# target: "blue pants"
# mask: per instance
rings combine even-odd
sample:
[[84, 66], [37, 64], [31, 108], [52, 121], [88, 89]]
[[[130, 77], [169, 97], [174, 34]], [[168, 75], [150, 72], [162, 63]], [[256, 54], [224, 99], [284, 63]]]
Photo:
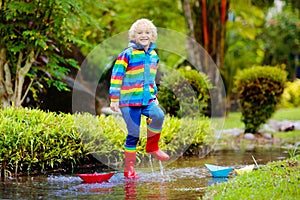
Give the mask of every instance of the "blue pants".
[[136, 146], [139, 140], [140, 135], [140, 131], [141, 115], [143, 115], [147, 117], [152, 119], [151, 124], [148, 126], [152, 129], [157, 130], [161, 130], [162, 128], [163, 123], [164, 119], [164, 113], [160, 107], [153, 102], [151, 102], [150, 105], [144, 106], [140, 106], [124, 107], [120, 108], [122, 115], [127, 127], [128, 134], [126, 138], [126, 142], [125, 146]]

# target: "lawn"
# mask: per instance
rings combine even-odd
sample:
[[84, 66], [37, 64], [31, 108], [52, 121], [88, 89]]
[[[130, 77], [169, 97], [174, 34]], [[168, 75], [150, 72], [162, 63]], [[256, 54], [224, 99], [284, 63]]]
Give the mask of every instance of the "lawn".
[[[276, 111], [270, 120], [283, 121], [283, 120], [300, 121], [300, 107], [296, 107], [298, 108], [294, 108], [280, 109]], [[244, 125], [242, 121], [241, 120], [241, 112], [231, 112], [226, 116], [223, 129], [242, 128], [244, 128]]]
[[[224, 120], [224, 125], [222, 130], [226, 130], [224, 135], [224, 132], [218, 143], [222, 145], [223, 146], [224, 145], [228, 147], [228, 144], [231, 144], [234, 139], [232, 135], [235, 130], [236, 132], [236, 129], [244, 129], [244, 125], [242, 121], [241, 120], [241, 112], [229, 112], [226, 117], [225, 120], [222, 118], [216, 119], [215, 118], [216, 122], [222, 123], [223, 121]], [[300, 142], [300, 130], [292, 130], [294, 131], [282, 132], [278, 131], [274, 132], [268, 132], [273, 135], [274, 139], [278, 139], [277, 145], [284, 146], [289, 146], [290, 144], [294, 144]], [[290, 121], [300, 121], [300, 107], [295, 108], [281, 109], [280, 109], [276, 111], [273, 115], [270, 120], [279, 121], [277, 122], [289, 120]], [[231, 131], [232, 128], [232, 133]]]
[[[300, 141], [300, 130], [292, 130], [294, 131], [272, 133], [274, 138], [280, 139], [280, 143], [272, 143], [283, 147], [283, 146], [287, 147], [291, 158], [285, 160], [268, 163], [268, 164], [257, 169], [251, 173], [234, 177], [227, 182], [213, 185], [207, 188], [206, 193], [203, 199], [220, 199], [224, 200], [257, 199], [265, 200], [274, 199], [300, 199], [299, 181], [300, 173], [300, 148], [296, 146]], [[270, 120], [281, 121], [289, 120], [292, 121], [300, 121], [300, 107], [296, 108], [282, 109], [276, 111]], [[225, 120], [224, 127], [223, 129], [232, 129], [236, 128], [243, 129], [244, 127], [243, 123], [240, 121], [241, 117], [241, 112], [235, 112], [233, 113], [229, 113]], [[219, 141], [220, 144], [224, 144], [225, 148], [228, 148], [233, 143], [234, 148], [236, 148], [237, 144], [232, 142], [236, 139], [232, 136], [230, 137], [222, 137]], [[253, 142], [244, 140], [245, 144]]]
[[263, 200], [276, 199], [299, 199], [300, 197], [299, 183], [300, 171], [300, 157], [299, 155], [286, 160], [273, 162], [266, 165], [253, 172], [234, 177], [227, 182], [219, 184], [213, 185], [207, 188], [207, 191], [203, 199], [220, 199], [224, 200], [257, 199]]

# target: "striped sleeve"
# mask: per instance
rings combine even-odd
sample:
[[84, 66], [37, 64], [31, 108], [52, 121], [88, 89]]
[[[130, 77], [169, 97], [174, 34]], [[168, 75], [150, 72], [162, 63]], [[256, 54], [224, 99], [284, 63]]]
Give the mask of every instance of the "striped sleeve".
[[155, 83], [153, 87], [154, 89], [154, 95], [157, 96], [158, 94], [158, 89]]
[[129, 60], [129, 56], [128, 51], [123, 51], [118, 57], [114, 65], [112, 72], [110, 83], [110, 87], [109, 91], [110, 97], [111, 102], [119, 102], [120, 98], [120, 91], [122, 84], [123, 79], [125, 75]]

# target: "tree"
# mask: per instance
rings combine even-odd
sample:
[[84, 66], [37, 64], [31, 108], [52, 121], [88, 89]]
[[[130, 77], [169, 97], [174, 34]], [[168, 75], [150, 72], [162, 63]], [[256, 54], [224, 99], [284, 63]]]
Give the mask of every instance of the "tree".
[[265, 16], [264, 10], [267, 10], [268, 5], [264, 5], [262, 1], [255, 3], [259, 3], [259, 5], [251, 3], [247, 0], [246, 1], [240, 0], [232, 0], [230, 4], [228, 18], [226, 36], [226, 45], [225, 60], [223, 68], [221, 70], [222, 76], [226, 87], [227, 103], [227, 109], [230, 109], [232, 101], [235, 97], [232, 92], [233, 86], [233, 79], [237, 72], [246, 68], [261, 64], [264, 55], [263, 46], [263, 41], [261, 37], [262, 31], [265, 21]]
[[29, 91], [36, 95], [37, 90], [42, 90], [45, 83], [49, 86], [54, 86], [60, 90], [66, 89], [66, 85], [61, 81], [69, 70], [66, 65], [77, 67], [77, 63], [72, 59], [64, 58], [64, 54], [69, 49], [72, 42], [77, 41], [74, 37], [74, 29], [71, 27], [76, 27], [79, 18], [89, 20], [89, 18], [81, 8], [81, 1], [71, 0], [21, 0], [9, 0], [0, 2], [0, 16], [1, 20], [0, 29], [0, 103], [5, 107], [13, 106], [18, 107], [22, 105]]
[[298, 10], [293, 10], [289, 5], [284, 7], [283, 11], [274, 14], [270, 20], [266, 24], [263, 30], [261, 37], [264, 41], [264, 48], [265, 54], [263, 64], [267, 65], [284, 64], [286, 65], [286, 69], [289, 73], [288, 76], [289, 80], [293, 81], [296, 77], [296, 71], [299, 66], [300, 44], [300, 23], [299, 14]]
[[[225, 0], [210, 1], [200, 0], [183, 0], [182, 2], [189, 28], [190, 34], [198, 43], [202, 45], [212, 58], [215, 62], [219, 68], [222, 68], [224, 61], [225, 40], [226, 26], [227, 16], [229, 1]], [[208, 72], [209, 72], [209, 69], [204, 69]]]
[[[226, 25], [229, 2], [228, 0], [218, 0], [214, 1], [198, 0], [182, 0], [182, 3], [185, 13], [188, 24], [191, 37], [195, 39], [199, 44], [201, 44], [211, 57], [218, 67], [221, 70], [224, 64], [225, 43]], [[220, 82], [217, 70], [212, 68], [211, 66], [207, 64], [207, 57], [203, 56], [199, 49], [194, 49], [190, 44], [191, 53], [193, 62], [202, 67], [204, 72], [209, 76], [213, 85], [216, 86], [216, 90], [220, 90], [220, 87], [218, 87], [218, 82]], [[223, 105], [224, 100], [224, 96], [218, 94], [217, 101], [219, 106]], [[225, 110], [220, 107], [219, 112], [217, 115], [224, 115]]]

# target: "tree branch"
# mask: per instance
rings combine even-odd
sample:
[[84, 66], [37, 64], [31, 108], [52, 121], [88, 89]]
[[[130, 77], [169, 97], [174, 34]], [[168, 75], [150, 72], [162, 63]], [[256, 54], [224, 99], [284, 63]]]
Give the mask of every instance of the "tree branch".
[[30, 69], [32, 65], [35, 60], [34, 54], [34, 50], [31, 50], [26, 60], [26, 62], [23, 68], [22, 66], [20, 70], [20, 75], [26, 76], [26, 75]]
[[194, 26], [193, 22], [191, 9], [190, 6], [190, 1], [188, 0], [182, 0], [183, 10], [184, 8], [186, 18], [188, 22], [189, 29], [190, 31], [191, 37], [195, 38]]
[[13, 92], [12, 83], [11, 74], [8, 63], [7, 61], [4, 66], [5, 78], [5, 85], [6, 91], [9, 97], [10, 96], [14, 93]]
[[18, 89], [19, 83], [18, 85], [19, 79], [19, 72], [21, 68], [23, 57], [23, 53], [22, 51], [19, 52], [19, 56], [17, 64], [16, 73], [15, 82], [14, 87], [15, 85], [14, 92], [12, 99], [15, 101], [15, 100], [17, 97], [17, 95], [19, 88]]
[[21, 103], [24, 101], [29, 91], [34, 79], [31, 79], [31, 80], [22, 98], [20, 102]]
[[4, 69], [4, 65], [6, 61], [6, 50], [3, 46], [0, 50], [0, 81], [4, 80], [4, 75], [3, 71]]
[[35, 60], [35, 57], [34, 50], [31, 50], [29, 54], [28, 54], [25, 62], [24, 67], [21, 67], [22, 54], [19, 55], [18, 65], [17, 68], [17, 72], [16, 76], [18, 80], [15, 81], [17, 81], [17, 85], [15, 87], [15, 95], [14, 102], [16, 107], [22, 106], [21, 105], [22, 102], [20, 98], [24, 99], [24, 97], [22, 98], [22, 92], [25, 79], [25, 77], [30, 69], [32, 65]]

